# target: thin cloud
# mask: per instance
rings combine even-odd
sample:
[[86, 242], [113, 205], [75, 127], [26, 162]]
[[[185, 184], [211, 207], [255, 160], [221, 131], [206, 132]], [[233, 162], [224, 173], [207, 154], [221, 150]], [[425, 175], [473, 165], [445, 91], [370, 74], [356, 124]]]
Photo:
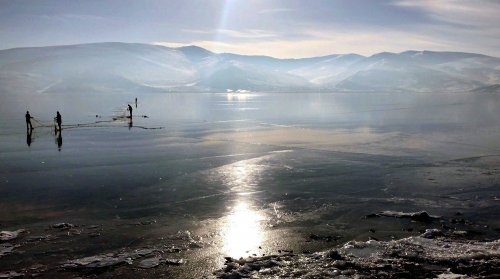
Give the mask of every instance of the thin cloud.
[[270, 14], [281, 13], [294, 11], [294, 9], [286, 8], [275, 8], [273, 9], [264, 9], [259, 11], [258, 14]]
[[107, 22], [111, 19], [100, 16], [84, 14], [73, 14], [65, 13], [67, 14], [47, 15], [40, 15], [39, 17], [46, 20], [61, 21], [79, 21], [98, 22]]
[[446, 41], [452, 50], [455, 46], [460, 46], [460, 51], [477, 52], [496, 56], [500, 56], [500, 50], [497, 45], [500, 45], [500, 17], [497, 15], [500, 10], [500, 2], [488, 1], [466, 1], [452, 0], [430, 1], [399, 0], [392, 3], [397, 6], [418, 10], [423, 13], [430, 19], [429, 21], [415, 26], [415, 32], [424, 33], [437, 41]]
[[215, 32], [212, 30], [203, 30], [187, 29], [181, 29], [182, 32], [194, 34], [212, 34]]
[[463, 25], [478, 26], [489, 26], [498, 25], [500, 22], [500, 18], [498, 15], [500, 8], [500, 2], [486, 1], [469, 1], [447, 0], [434, 1], [428, 0], [419, 1], [411, 0], [402, 0], [394, 2], [394, 5], [402, 7], [421, 9], [431, 17], [445, 22]]
[[206, 34], [215, 35], [217, 34], [232, 38], [241, 39], [257, 39], [277, 37], [277, 34], [265, 30], [255, 29], [236, 30], [232, 29], [220, 29], [202, 30], [186, 29], [181, 30], [187, 33], [194, 34], [208, 35]]
[[229, 37], [247, 39], [254, 39], [267, 38], [276, 37], [276, 34], [264, 30], [252, 29], [244, 30], [240, 31], [228, 29], [216, 29], [215, 32], [229, 36]]
[[187, 45], [196, 45], [210, 50], [217, 53], [227, 52], [252, 55], [266, 55], [281, 58], [297, 58], [310, 57], [333, 54], [357, 53], [364, 55], [369, 55], [383, 51], [400, 52], [410, 49], [427, 50], [450, 50], [450, 45], [445, 42], [437, 42], [431, 38], [417, 34], [410, 35], [406, 33], [398, 32], [379, 32], [357, 33], [323, 32], [311, 30], [310, 34], [313, 38], [300, 40], [283, 38], [272, 40], [263, 40], [227, 42], [223, 41], [207, 40], [192, 41], [184, 43], [172, 42], [156, 42], [156, 44], [172, 47], [177, 47]]

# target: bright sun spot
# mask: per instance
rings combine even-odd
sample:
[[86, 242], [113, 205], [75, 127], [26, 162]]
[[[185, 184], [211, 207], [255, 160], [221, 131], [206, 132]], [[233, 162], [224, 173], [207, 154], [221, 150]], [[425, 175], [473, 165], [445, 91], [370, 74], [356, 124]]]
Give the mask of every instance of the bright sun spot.
[[243, 201], [238, 201], [227, 218], [224, 235], [224, 249], [228, 256], [236, 258], [242, 257], [251, 253], [255, 253], [263, 240], [263, 231], [260, 222], [265, 219], [256, 211], [251, 208], [247, 202]]
[[227, 94], [227, 100], [230, 101], [246, 101], [252, 97], [252, 95], [247, 93], [236, 93], [230, 92], [228, 93]]
[[225, 178], [224, 183], [234, 195], [234, 199], [224, 219], [224, 223], [221, 229], [221, 233], [224, 243], [224, 254], [236, 258], [245, 257], [255, 253], [259, 253], [259, 246], [261, 246], [264, 240], [264, 233], [263, 226], [266, 216], [258, 210], [256, 210], [252, 198], [259, 175], [261, 167], [258, 161], [252, 159], [248, 160], [243, 160], [227, 165], [221, 169], [221, 176]]

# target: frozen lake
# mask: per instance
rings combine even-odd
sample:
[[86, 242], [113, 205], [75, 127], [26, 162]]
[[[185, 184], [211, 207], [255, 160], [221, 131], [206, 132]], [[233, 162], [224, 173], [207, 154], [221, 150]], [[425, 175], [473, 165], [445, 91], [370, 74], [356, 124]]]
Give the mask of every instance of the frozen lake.
[[[0, 118], [0, 230], [27, 229], [19, 249], [24, 253], [12, 253], [1, 258], [0, 271], [17, 270], [37, 264], [48, 266], [47, 277], [62, 271], [51, 268], [67, 260], [122, 250], [146, 247], [171, 251], [171, 257], [187, 259], [187, 263], [178, 267], [160, 267], [154, 271], [174, 277], [197, 278], [223, 266], [224, 256], [241, 257], [276, 253], [281, 250], [318, 251], [355, 239], [366, 240], [371, 237], [384, 240], [417, 234], [424, 228], [443, 226], [439, 222], [423, 224], [405, 219], [363, 217], [385, 210], [412, 212], [424, 210], [449, 222], [458, 216], [464, 221], [454, 223], [457, 229], [475, 230], [479, 238], [498, 238], [500, 226], [500, 95], [463, 93], [449, 94], [362, 93], [314, 94], [284, 93], [167, 93], [136, 96], [123, 94], [95, 95], [40, 95], [15, 99], [7, 94], [2, 95]], [[63, 130], [60, 137], [54, 135], [52, 118], [57, 110], [63, 115]], [[33, 134], [27, 136], [24, 119], [26, 108], [35, 117]], [[124, 274], [132, 278], [137, 270], [120, 267], [104, 272], [108, 276]], [[77, 226], [66, 231], [50, 228], [54, 223], [70, 223]], [[123, 118], [127, 104], [133, 105], [134, 120]], [[71, 277], [74, 271], [64, 271], [65, 276]]]

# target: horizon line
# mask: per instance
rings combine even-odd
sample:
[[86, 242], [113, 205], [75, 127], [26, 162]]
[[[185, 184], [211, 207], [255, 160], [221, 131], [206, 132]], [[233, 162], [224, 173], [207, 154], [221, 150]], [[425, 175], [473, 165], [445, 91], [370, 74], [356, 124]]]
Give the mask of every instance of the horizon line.
[[263, 57], [267, 57], [281, 60], [304, 59], [326, 57], [334, 55], [358, 55], [366, 58], [385, 53], [394, 54], [401, 54], [407, 52], [423, 52], [446, 53], [452, 53], [473, 54], [496, 58], [500, 58], [496, 56], [482, 53], [464, 51], [450, 50], [428, 50], [424, 49], [422, 50], [410, 49], [398, 52], [384, 51], [374, 53], [370, 55], [365, 55], [353, 52], [347, 53], [332, 53], [324, 55], [297, 57], [278, 57], [262, 54], [248, 54], [233, 52], [217, 52], [205, 47], [202, 47], [195, 44], [188, 44], [176, 46], [171, 46], [158, 42], [147, 43], [141, 42], [106, 41], [99, 41], [97, 42], [77, 43], [33, 46], [24, 46], [0, 49], [0, 51], [4, 51], [20, 49], [40, 48], [59, 47], [64, 47], [84, 45], [111, 44], [119, 44], [142, 45], [157, 46], [172, 49], [177, 49], [189, 47], [197, 47], [217, 55], [224, 54], [231, 54], [244, 56]]

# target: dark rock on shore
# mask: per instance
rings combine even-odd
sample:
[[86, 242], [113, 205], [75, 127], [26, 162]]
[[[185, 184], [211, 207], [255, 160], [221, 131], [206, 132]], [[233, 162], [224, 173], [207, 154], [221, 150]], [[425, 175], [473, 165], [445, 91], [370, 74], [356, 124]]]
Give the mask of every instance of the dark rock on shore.
[[76, 226], [70, 223], [56, 223], [58, 224], [54, 224], [50, 227], [63, 230], [70, 229], [75, 227]]
[[380, 216], [386, 217], [403, 218], [408, 218], [415, 221], [424, 222], [431, 222], [437, 219], [441, 219], [441, 216], [437, 216], [428, 214], [426, 211], [414, 212], [408, 212], [388, 211], [383, 211], [375, 215]]
[[214, 273], [214, 277], [222, 278], [333, 278], [340, 276], [359, 278], [462, 278], [477, 277], [498, 278], [500, 274], [500, 240], [488, 242], [454, 240], [436, 235], [438, 231], [430, 230], [435, 238], [413, 237], [390, 241], [349, 242], [337, 249], [320, 253], [276, 255], [263, 257], [254, 257], [238, 260], [227, 258], [225, 268]]

